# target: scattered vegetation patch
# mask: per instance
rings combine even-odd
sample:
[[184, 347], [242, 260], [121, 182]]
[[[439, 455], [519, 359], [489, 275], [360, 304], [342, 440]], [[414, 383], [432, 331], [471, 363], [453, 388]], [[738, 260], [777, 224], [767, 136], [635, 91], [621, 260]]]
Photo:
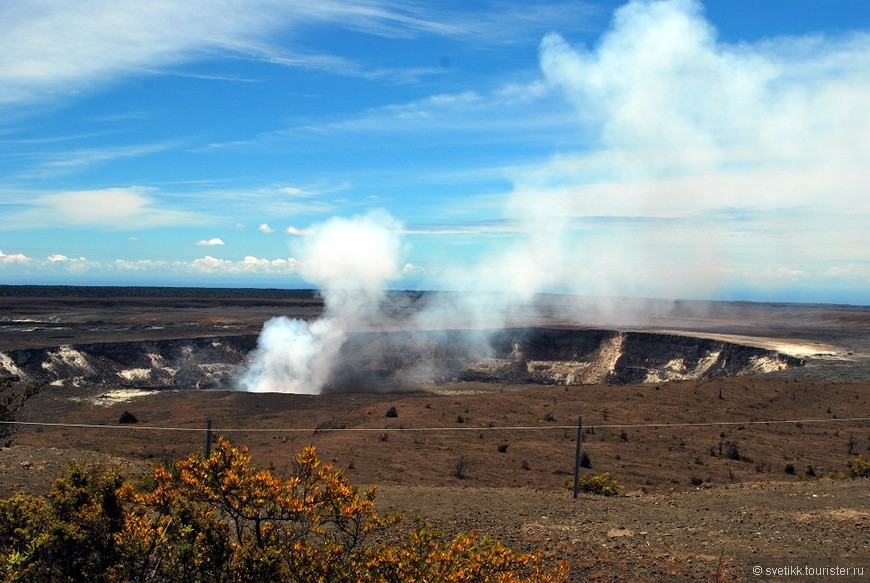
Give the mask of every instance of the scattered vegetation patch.
[[848, 460], [846, 470], [826, 474], [826, 477], [841, 480], [865, 478], [870, 478], [870, 460], [866, 460], [862, 455], [859, 455], [852, 459]]
[[395, 406], [391, 406], [387, 411], [385, 415], [385, 417], [391, 418], [395, 418], [398, 417], [398, 413], [396, 408]]
[[848, 473], [850, 478], [866, 478], [870, 477], [870, 460], [865, 460], [862, 455], [859, 455], [848, 462]]
[[[623, 487], [619, 485], [616, 479], [611, 477], [608, 472], [596, 475], [586, 474], [581, 475], [578, 480], [578, 485], [579, 491], [603, 496], [616, 496], [622, 493]], [[573, 490], [573, 482], [568, 486]]]
[[710, 456], [715, 457], [725, 458], [736, 461], [740, 461], [748, 463], [752, 462], [751, 458], [741, 452], [739, 445], [736, 441], [720, 441], [718, 445], [718, 455], [716, 448], [711, 446], [709, 449]]

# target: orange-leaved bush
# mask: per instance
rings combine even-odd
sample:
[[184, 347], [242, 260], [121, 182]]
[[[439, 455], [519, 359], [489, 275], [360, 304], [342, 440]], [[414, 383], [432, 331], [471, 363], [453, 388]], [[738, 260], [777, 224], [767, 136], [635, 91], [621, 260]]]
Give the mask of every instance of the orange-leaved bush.
[[395, 514], [383, 515], [374, 511], [375, 488], [362, 492], [348, 481], [340, 470], [320, 462], [313, 447], [304, 448], [296, 457], [290, 477], [284, 479], [256, 466], [245, 448], [237, 448], [220, 438], [209, 458], [193, 456], [176, 462], [171, 468], [156, 468], [148, 486], [134, 486], [112, 470], [72, 466], [45, 499], [21, 494], [0, 502], [0, 572], [5, 581], [216, 581], [338, 581], [551, 582], [568, 580], [565, 565], [547, 566], [538, 555], [518, 553], [474, 532], [447, 539], [419, 524], [404, 535], [396, 528], [402, 517]]

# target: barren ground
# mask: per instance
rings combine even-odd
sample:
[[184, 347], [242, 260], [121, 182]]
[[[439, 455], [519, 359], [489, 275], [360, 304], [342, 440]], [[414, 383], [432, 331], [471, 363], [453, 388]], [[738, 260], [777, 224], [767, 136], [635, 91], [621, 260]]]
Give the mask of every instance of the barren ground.
[[[849, 419], [870, 417], [870, 379], [867, 355], [870, 309], [835, 306], [715, 304], [702, 308], [696, 303], [645, 318], [626, 317], [610, 326], [741, 338], [744, 342], [802, 351], [809, 365], [766, 376], [725, 378], [618, 387], [602, 385], [565, 386], [463, 384], [413, 387], [407, 393], [307, 396], [208, 391], [160, 391], [131, 394], [101, 387], [53, 388], [35, 395], [18, 414], [19, 421], [106, 425], [98, 428], [22, 425], [0, 454], [0, 496], [18, 491], [45, 492], [70, 460], [119, 464], [130, 477], [146, 471], [156, 463], [203, 450], [205, 419], [235, 443], [249, 446], [256, 460], [282, 473], [297, 449], [312, 442], [323, 459], [344, 468], [356, 484], [380, 484], [378, 505], [422, 516], [448, 532], [476, 528], [520, 549], [542, 548], [547, 556], [571, 561], [576, 580], [659, 580], [668, 575], [684, 580], [714, 580], [721, 562], [732, 578], [751, 580], [820, 580], [812, 577], [753, 578], [751, 566], [862, 566], [870, 574], [870, 481], [821, 478], [844, 468], [854, 454], [870, 455], [870, 422]], [[315, 299], [0, 297], [0, 350], [68, 343], [203, 336], [255, 330], [273, 315], [316, 316], [320, 306]], [[610, 472], [625, 488], [622, 497], [571, 496], [577, 417], [584, 419], [583, 449], [592, 464], [584, 473]], [[594, 325], [609, 315], [590, 311], [588, 322], [567, 321], [558, 301], [522, 320], [522, 324]], [[125, 410], [138, 417], [135, 425], [117, 424]], [[397, 417], [385, 416], [395, 406]]]

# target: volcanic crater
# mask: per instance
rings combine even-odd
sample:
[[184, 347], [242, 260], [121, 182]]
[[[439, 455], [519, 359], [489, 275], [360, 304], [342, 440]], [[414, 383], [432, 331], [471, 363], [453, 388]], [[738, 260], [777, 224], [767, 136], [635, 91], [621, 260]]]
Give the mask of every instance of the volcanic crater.
[[[155, 464], [202, 451], [206, 420], [235, 443], [246, 446], [260, 465], [285, 471], [299, 447], [313, 443], [322, 459], [342, 467], [356, 484], [380, 484], [378, 507], [420, 515], [448, 533], [476, 528], [522, 550], [543, 550], [547, 557], [570, 560], [574, 574], [621, 581], [627, 563], [641, 580], [655, 581], [676, 572], [685, 580], [709, 581], [719, 561], [736, 576], [759, 564], [784, 564], [782, 557], [857, 565], [870, 554], [866, 533], [870, 493], [866, 480], [832, 480], [821, 476], [842, 470], [856, 454], [870, 452], [867, 418], [870, 374], [870, 308], [857, 306], [629, 300], [596, 301], [547, 295], [524, 311], [515, 311], [504, 328], [445, 322], [440, 330], [413, 326], [414, 314], [426, 308], [427, 294], [401, 292], [387, 297], [386, 319], [348, 333], [323, 395], [257, 394], [235, 390], [241, 367], [252, 359], [263, 323], [279, 314], [311, 322], [325, 311], [321, 299], [311, 291], [130, 288], [56, 289], [0, 286], [0, 375], [11, 398], [34, 382], [43, 386], [14, 413], [20, 423], [0, 449], [0, 491], [7, 496], [19, 490], [44, 493], [70, 460], [119, 464], [127, 475], [147, 474]], [[621, 498], [573, 497], [565, 487], [575, 462], [577, 416], [583, 416], [583, 450], [592, 462], [582, 473], [608, 473], [626, 488]]]
[[[729, 342], [684, 335], [592, 329], [542, 328], [462, 331], [370, 332], [352, 334], [345, 342], [327, 392], [408, 390], [421, 383], [452, 383], [462, 381], [575, 385], [584, 384], [629, 384], [765, 373], [803, 365], [805, 361], [776, 351]], [[65, 344], [50, 347], [10, 350], [0, 353], [0, 373], [50, 385], [89, 384], [107, 387], [213, 389], [235, 389], [238, 374], [256, 346], [257, 336], [247, 335], [105, 343]]]

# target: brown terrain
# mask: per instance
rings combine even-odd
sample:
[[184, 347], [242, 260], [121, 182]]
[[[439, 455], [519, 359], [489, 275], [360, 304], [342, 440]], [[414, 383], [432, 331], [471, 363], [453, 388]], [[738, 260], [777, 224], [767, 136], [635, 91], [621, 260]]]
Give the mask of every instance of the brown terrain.
[[[473, 362], [456, 362], [461, 349], [418, 335], [392, 337], [426, 301], [426, 296], [399, 294], [382, 329], [365, 329], [344, 355], [358, 374], [345, 374], [321, 396], [232, 391], [233, 376], [253, 348], [262, 322], [278, 314], [312, 320], [323, 306], [308, 292], [0, 288], [0, 374], [21, 380], [7, 384], [12, 391], [30, 381], [46, 384], [17, 411], [18, 424], [0, 453], [0, 496], [20, 490], [43, 493], [71, 460], [118, 464], [133, 478], [159, 463], [204, 450], [206, 421], [235, 444], [248, 446], [257, 462], [283, 473], [302, 445], [315, 444], [321, 458], [344, 469], [355, 484], [379, 484], [378, 506], [418, 515], [447, 532], [477, 529], [521, 550], [541, 549], [548, 558], [571, 561], [574, 580], [826, 580], [794, 571], [794, 567], [863, 567], [865, 576], [835, 576], [835, 580], [870, 580], [870, 480], [832, 479], [857, 455], [870, 456], [870, 307], [783, 304], [615, 301], [604, 309], [597, 302], [552, 296], [513, 316], [503, 347]], [[571, 495], [578, 419], [582, 417], [582, 450], [590, 461], [582, 474], [610, 473], [624, 488], [621, 496]], [[404, 384], [385, 374], [385, 366], [405, 366], [423, 353], [410, 344], [444, 356], [439, 378]], [[753, 575], [752, 567], [793, 567], [791, 576]], [[399, 354], [374, 361], [370, 351]], [[124, 413], [134, 414], [137, 423], [118, 423]]]

